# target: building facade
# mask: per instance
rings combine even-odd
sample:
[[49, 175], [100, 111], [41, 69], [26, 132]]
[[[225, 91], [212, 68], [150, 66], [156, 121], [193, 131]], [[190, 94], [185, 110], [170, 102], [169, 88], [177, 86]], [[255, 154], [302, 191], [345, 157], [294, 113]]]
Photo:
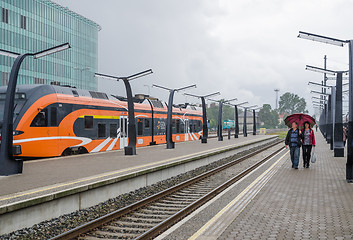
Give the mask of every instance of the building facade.
[[[49, 0], [0, 0], [0, 49], [6, 50], [20, 54], [38, 52], [67, 42], [71, 45], [70, 49], [38, 59], [27, 57], [22, 64], [18, 79], [18, 84], [55, 84], [75, 86], [80, 89], [97, 90], [97, 82], [94, 76], [98, 66], [98, 33], [100, 26], [96, 23], [72, 11]], [[7, 85], [9, 79], [11, 68], [15, 59], [10, 57], [0, 55], [0, 85]]]

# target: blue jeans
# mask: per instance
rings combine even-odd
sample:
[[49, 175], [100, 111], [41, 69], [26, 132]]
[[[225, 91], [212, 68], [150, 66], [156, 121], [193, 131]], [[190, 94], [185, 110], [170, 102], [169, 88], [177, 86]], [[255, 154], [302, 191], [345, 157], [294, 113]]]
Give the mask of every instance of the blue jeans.
[[300, 151], [300, 147], [290, 147], [290, 155], [292, 163], [292, 167], [293, 167], [297, 168], [299, 163]]

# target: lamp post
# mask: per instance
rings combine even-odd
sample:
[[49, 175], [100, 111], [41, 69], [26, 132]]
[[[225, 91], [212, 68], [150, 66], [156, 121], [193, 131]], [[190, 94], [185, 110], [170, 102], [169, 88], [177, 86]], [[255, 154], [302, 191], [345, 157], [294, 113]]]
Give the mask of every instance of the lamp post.
[[169, 91], [168, 110], [167, 117], [166, 136], [167, 145], [167, 149], [174, 149], [175, 147], [175, 143], [173, 142], [172, 135], [172, 115], [173, 101], [174, 93], [179, 91], [184, 90], [193, 87], [197, 88], [195, 84], [188, 86], [176, 89], [173, 89], [153, 84], [152, 87], [155, 87], [163, 89]]
[[190, 96], [198, 98], [200, 98], [202, 103], [203, 121], [203, 134], [201, 139], [201, 143], [207, 143], [208, 133], [207, 121], [206, 106], [205, 100], [208, 96], [209, 97], [217, 95], [220, 95], [220, 92], [216, 92], [211, 94], [205, 95], [200, 95], [202, 96], [190, 94], [188, 93], [184, 93], [184, 95]]
[[325, 121], [325, 117], [324, 119], [325, 114], [324, 109], [324, 105], [325, 105], [322, 98], [320, 97], [321, 98], [316, 97], [312, 97], [312, 99], [316, 99], [320, 100], [320, 102], [312, 101], [313, 105], [313, 107], [318, 109], [320, 115], [319, 118], [319, 128], [324, 137], [325, 137], [324, 129]]
[[257, 105], [252, 105], [254, 106], [243, 107], [244, 109], [244, 113], [243, 128], [243, 136], [246, 137], [247, 137], [247, 109], [254, 108], [252, 107], [257, 107]]
[[239, 123], [238, 108], [240, 106], [249, 103], [247, 102], [241, 102], [243, 103], [233, 104], [228, 103], [228, 105], [234, 106], [235, 108], [235, 131], [234, 138], [238, 138], [239, 134]]
[[346, 174], [346, 179], [349, 183], [353, 182], [353, 48], [352, 46], [353, 40], [344, 40], [332, 38], [315, 34], [300, 31], [298, 37], [315, 41], [321, 42], [338, 46], [342, 47], [346, 44], [348, 44], [349, 52], [349, 113], [348, 130], [348, 134], [347, 141], [348, 139], [347, 149], [348, 155], [347, 153]]
[[91, 68], [89, 67], [80, 68], [78, 67], [73, 67], [74, 70], [79, 70], [80, 72], [80, 81], [82, 81], [82, 79], [83, 71], [88, 70]]
[[132, 92], [131, 88], [130, 81], [153, 73], [151, 69], [125, 77], [118, 77], [104, 74], [96, 73], [95, 72], [95, 76], [117, 81], [122, 80], [124, 83], [126, 91], [128, 104], [128, 146], [124, 147], [124, 151], [125, 155], [136, 155], [136, 126], [135, 119], [134, 106]]
[[218, 100], [208, 99], [211, 101], [220, 103], [219, 104], [218, 118], [217, 129], [217, 133], [218, 141], [223, 141], [222, 130], [222, 121], [223, 105], [224, 103], [228, 103], [232, 101], [237, 100], [235, 97], [234, 99], [226, 100]]
[[253, 135], [256, 135], [256, 114], [255, 110], [261, 109], [263, 107], [259, 107], [251, 109], [253, 110]]
[[[324, 112], [324, 115], [322, 119], [320, 119], [320, 129], [322, 132], [328, 144], [329, 143], [330, 143], [329, 135], [327, 134], [328, 132], [328, 127], [329, 127], [328, 123], [328, 119]], [[312, 92], [321, 94], [320, 95], [320, 98], [315, 97], [311, 97], [314, 98], [319, 99], [321, 103], [326, 101], [326, 96], [327, 96], [326, 92], [326, 88], [332, 88], [329, 86], [323, 85], [318, 83], [309, 81], [308, 84], [309, 85], [316, 85], [321, 87], [322, 88], [322, 92], [321, 93], [313, 91]], [[307, 70], [309, 70], [308, 68]], [[317, 70], [316, 72], [318, 72]]]
[[16, 161], [13, 156], [13, 117], [14, 101], [17, 82], [18, 75], [22, 61], [28, 56], [32, 56], [35, 60], [36, 59], [58, 52], [68, 49], [70, 47], [69, 43], [65, 43], [52, 48], [47, 49], [39, 52], [33, 53], [18, 54], [4, 50], [0, 50], [0, 55], [16, 58], [11, 70], [9, 81], [6, 93], [6, 97], [5, 101], [3, 123], [1, 131], [0, 158], [0, 175], [10, 175], [20, 173], [22, 173], [23, 167], [23, 161]]
[[[325, 105], [325, 119], [326, 127], [325, 125], [326, 140], [330, 145], [331, 147], [332, 135], [333, 124], [332, 107], [332, 95], [330, 94], [320, 92], [311, 90], [313, 91], [310, 92], [325, 96], [328, 96], [328, 99]], [[332, 88], [331, 89], [332, 91]]]
[[[347, 71], [335, 71], [311, 66], [307, 66], [307, 70], [319, 72], [327, 74], [336, 75], [336, 86], [331, 88], [331, 94], [332, 122], [332, 128], [333, 126], [331, 140], [330, 142], [331, 150], [334, 150], [334, 157], [344, 157], [343, 129], [342, 110], [342, 84], [343, 74]], [[310, 83], [320, 85], [316, 83], [308, 82]]]

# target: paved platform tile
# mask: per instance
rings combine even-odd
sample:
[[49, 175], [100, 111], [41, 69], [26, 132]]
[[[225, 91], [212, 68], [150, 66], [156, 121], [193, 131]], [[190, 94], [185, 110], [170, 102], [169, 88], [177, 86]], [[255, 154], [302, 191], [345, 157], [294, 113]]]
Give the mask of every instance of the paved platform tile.
[[[288, 158], [288, 164], [284, 164], [281, 168], [263, 188], [260, 192], [224, 232], [219, 239], [353, 239], [353, 184], [350, 184], [345, 181], [345, 169], [346, 157], [338, 158], [333, 158], [333, 152], [329, 150], [329, 146], [325, 141], [322, 136], [318, 133], [316, 137], [318, 146], [316, 147], [317, 157], [317, 162], [311, 165], [310, 169], [299, 168], [299, 170], [295, 170], [291, 168], [290, 160]], [[300, 161], [300, 166], [302, 166], [302, 155]]]

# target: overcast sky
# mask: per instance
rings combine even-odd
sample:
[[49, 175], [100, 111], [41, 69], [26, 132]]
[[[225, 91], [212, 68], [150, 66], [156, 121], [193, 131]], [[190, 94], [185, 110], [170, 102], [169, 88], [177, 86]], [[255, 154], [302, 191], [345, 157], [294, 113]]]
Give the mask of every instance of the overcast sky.
[[[99, 33], [99, 57], [98, 72], [120, 76], [129, 75], [152, 67], [154, 74], [134, 81], [132, 85], [134, 93], [148, 93], [150, 87], [153, 83], [172, 88], [177, 88], [196, 83], [198, 87], [187, 92], [198, 94], [207, 94], [220, 90], [222, 98], [228, 99], [237, 97], [240, 101], [244, 101], [261, 106], [265, 103], [275, 105], [275, 87], [280, 89], [279, 95], [289, 91], [306, 98], [308, 110], [313, 114], [310, 89], [319, 90], [318, 86], [307, 86], [308, 81], [322, 82], [323, 74], [305, 71], [305, 64], [323, 67], [324, 55], [328, 55], [327, 68], [335, 70], [348, 70], [348, 46], [339, 47], [297, 38], [299, 30], [346, 40], [353, 38], [353, 1], [349, 0], [197, 0], [100, 0], [52, 0], [98, 23], [103, 28]], [[105, 80], [99, 80], [99, 90], [125, 96], [124, 83], [116, 83]], [[168, 93], [156, 88], [150, 88], [150, 94], [167, 101]], [[199, 101], [178, 93], [176, 97], [176, 102], [188, 101], [193, 102]]]

